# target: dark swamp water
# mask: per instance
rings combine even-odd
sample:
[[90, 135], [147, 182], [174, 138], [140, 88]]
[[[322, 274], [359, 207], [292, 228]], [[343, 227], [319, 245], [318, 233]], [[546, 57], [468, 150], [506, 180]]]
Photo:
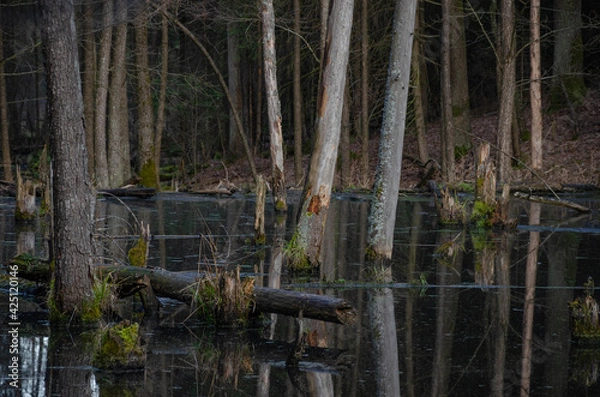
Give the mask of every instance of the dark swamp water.
[[[360, 312], [356, 325], [346, 326], [305, 319], [303, 326], [315, 338], [296, 365], [285, 365], [298, 325], [294, 318], [272, 314], [270, 326], [243, 332], [218, 330], [199, 321], [176, 302], [163, 300], [161, 323], [148, 338], [146, 366], [141, 371], [115, 374], [93, 368], [85, 352], [88, 343], [79, 329], [50, 329], [46, 314], [34, 300], [19, 296], [19, 390], [10, 387], [11, 337], [7, 316], [3, 316], [0, 338], [0, 395], [5, 396], [300, 396], [503, 396], [522, 395], [553, 396], [600, 395], [599, 374], [600, 348], [580, 345], [572, 339], [567, 303], [583, 293], [582, 285], [590, 276], [600, 283], [600, 197], [574, 196], [569, 198], [594, 210], [583, 216], [564, 208], [513, 200], [510, 210], [520, 224], [512, 231], [479, 236], [462, 229], [438, 229], [433, 202], [429, 196], [401, 196], [399, 201], [392, 272], [393, 284], [361, 284], [370, 266], [363, 261], [369, 201], [367, 197], [338, 195], [333, 201], [327, 228], [324, 264], [316, 278], [291, 279], [282, 266], [281, 244], [293, 231], [298, 197], [291, 194], [289, 214], [274, 227], [274, 213], [267, 211], [267, 248], [252, 248], [254, 202], [252, 197], [209, 197], [168, 194], [145, 200], [100, 199], [97, 206], [98, 232], [105, 260], [125, 261], [125, 251], [134, 242], [135, 223], [143, 220], [151, 229], [150, 265], [176, 271], [240, 265], [243, 272], [256, 276], [256, 284], [344, 297]], [[13, 219], [14, 201], [0, 198], [0, 256], [4, 263], [22, 249], [45, 256], [40, 224], [30, 230], [15, 230]], [[118, 309], [127, 315], [139, 316], [139, 305], [134, 299], [123, 302]], [[8, 290], [0, 291], [2, 313], [8, 313]], [[22, 246], [27, 233], [36, 235], [34, 247]]]

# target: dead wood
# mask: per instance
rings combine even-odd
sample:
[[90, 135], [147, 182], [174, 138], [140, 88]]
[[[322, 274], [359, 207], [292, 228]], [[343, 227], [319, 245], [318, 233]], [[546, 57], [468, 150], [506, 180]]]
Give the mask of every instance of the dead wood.
[[562, 206], [568, 208], [573, 209], [579, 212], [587, 213], [591, 211], [590, 208], [574, 203], [570, 201], [558, 198], [552, 198], [523, 193], [524, 192], [514, 192], [514, 197], [539, 203], [546, 204]]
[[[357, 312], [349, 303], [340, 298], [294, 291], [255, 287], [252, 294], [252, 300], [250, 310], [252, 314], [265, 313], [274, 313], [295, 316], [302, 315], [303, 317], [348, 325], [353, 324], [357, 318]], [[147, 277], [156, 296], [174, 299], [192, 305], [194, 301], [199, 281], [207, 275], [196, 271], [174, 272], [158, 268], [110, 265], [95, 265], [96, 273], [103, 278], [110, 276], [114, 282], [118, 284], [120, 289], [126, 290], [139, 289], [141, 279]], [[19, 265], [19, 276], [26, 279], [39, 282], [48, 282], [50, 278], [50, 267], [48, 262], [24, 260], [15, 257], [9, 263]]]
[[158, 191], [154, 188], [149, 188], [127, 187], [121, 187], [123, 188], [103, 189], [98, 190], [98, 194], [106, 196], [125, 197], [129, 197], [146, 198], [153, 197]]

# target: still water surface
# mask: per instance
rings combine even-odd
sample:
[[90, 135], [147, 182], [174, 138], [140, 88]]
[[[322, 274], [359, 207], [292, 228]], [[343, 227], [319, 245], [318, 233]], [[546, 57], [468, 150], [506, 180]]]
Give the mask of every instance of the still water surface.
[[[272, 314], [269, 326], [244, 332], [218, 330], [199, 321], [177, 302], [165, 300], [161, 322], [148, 338], [146, 365], [142, 371], [118, 374], [94, 369], [85, 353], [89, 341], [79, 329], [50, 329], [45, 311], [35, 302], [21, 295], [19, 339], [20, 390], [9, 386], [9, 348], [0, 350], [0, 396], [200, 396], [223, 395], [250, 396], [510, 396], [514, 395], [555, 396], [600, 395], [599, 375], [600, 349], [575, 343], [571, 335], [567, 302], [583, 294], [582, 285], [590, 277], [600, 282], [600, 198], [580, 195], [570, 199], [594, 209], [590, 215], [580, 215], [569, 209], [513, 200], [510, 211], [519, 221], [515, 230], [483, 234], [457, 228], [439, 228], [431, 197], [415, 195], [399, 197], [391, 284], [363, 283], [374, 266], [364, 262], [369, 197], [338, 195], [333, 201], [326, 232], [323, 265], [315, 278], [289, 278], [282, 263], [282, 246], [294, 229], [299, 195], [291, 193], [288, 217], [277, 217], [267, 209], [267, 247], [253, 248], [254, 197], [207, 197], [165, 193], [148, 200], [99, 199], [97, 207], [99, 255], [104, 260], [125, 263], [127, 249], [133, 244], [139, 221], [149, 224], [153, 238], [150, 250], [150, 265], [176, 271], [240, 265], [242, 271], [255, 277], [257, 285], [345, 297], [360, 312], [357, 325], [345, 326], [304, 319], [302, 326], [312, 334], [311, 343], [296, 366], [286, 363], [299, 323], [293, 318]], [[14, 230], [14, 201], [0, 198], [0, 257], [4, 263], [22, 249], [44, 257], [43, 225]], [[119, 307], [119, 312], [139, 317], [139, 303], [130, 299]], [[11, 344], [7, 318], [2, 321], [0, 338], [3, 347]], [[8, 313], [6, 289], [0, 292], [2, 313]], [[34, 246], [27, 246], [23, 233], [35, 234]]]

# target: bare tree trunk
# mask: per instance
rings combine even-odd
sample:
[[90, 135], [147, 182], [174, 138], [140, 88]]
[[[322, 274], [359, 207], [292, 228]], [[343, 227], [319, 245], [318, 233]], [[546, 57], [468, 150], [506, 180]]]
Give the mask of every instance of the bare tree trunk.
[[455, 143], [454, 132], [454, 118], [452, 112], [452, 88], [450, 44], [451, 20], [451, 14], [452, 0], [442, 0], [442, 52], [441, 69], [442, 116], [441, 143], [442, 177], [445, 182], [450, 184], [454, 182], [456, 178], [454, 150]]
[[[160, 166], [161, 154], [162, 136], [165, 123], [165, 113], [167, 86], [169, 53], [168, 26], [168, 20], [166, 15], [162, 13], [161, 26], [161, 79], [159, 93], [155, 135], [154, 140], [154, 153], [155, 157], [154, 161], [156, 165], [156, 186], [160, 188]], [[164, 3], [166, 7], [166, 1]]]
[[127, 2], [116, 0], [115, 16], [114, 45], [112, 61], [112, 68], [110, 86], [110, 93], [108, 105], [108, 128], [107, 132], [108, 146], [108, 175], [110, 187], [120, 187], [130, 178], [130, 150], [128, 117], [126, 73], [127, 69], [126, 59], [127, 41]]
[[530, 82], [530, 96], [532, 120], [531, 123], [531, 163], [532, 169], [538, 172], [542, 170], [542, 126], [543, 122], [542, 117], [541, 78], [541, 61], [540, 38], [540, 0], [532, 0], [530, 11], [530, 21], [531, 37], [530, 58], [531, 69]]
[[275, 45], [275, 18], [272, 0], [261, 0], [261, 11], [263, 26], [263, 47], [264, 67], [265, 85], [267, 98], [270, 138], [270, 148], [272, 167], [272, 184], [274, 204], [276, 211], [285, 211], [287, 208], [287, 198], [284, 171], [284, 159], [283, 148], [281, 107], [277, 82], [276, 54]]
[[138, 134], [138, 170], [141, 184], [147, 187], [157, 187], [156, 166], [154, 160], [155, 158], [153, 149], [154, 143], [154, 126], [152, 100], [149, 69], [148, 52], [148, 29], [147, 25], [149, 20], [148, 11], [145, 4], [142, 4], [134, 28], [136, 62], [137, 68]]
[[40, 0], [42, 15], [42, 30], [47, 72], [50, 129], [52, 136], [52, 153], [54, 169], [53, 177], [54, 223], [54, 282], [53, 297], [57, 312], [80, 317], [81, 304], [88, 298], [92, 288], [92, 275], [91, 271], [92, 257], [92, 232], [93, 196], [89, 177], [87, 171], [87, 156], [85, 145], [84, 120], [77, 48], [73, 2], [69, 0]]
[[294, 25], [295, 35], [293, 40], [294, 50], [293, 92], [294, 100], [293, 106], [294, 114], [294, 165], [295, 182], [298, 186], [304, 177], [302, 161], [303, 154], [302, 149], [303, 115], [301, 77], [301, 40], [300, 36], [301, 32], [300, 15], [300, 0], [294, 0]]
[[402, 156], [410, 79], [410, 70], [417, 0], [397, 0], [394, 21], [394, 27], [388, 71], [386, 94], [380, 142], [379, 159], [369, 222], [369, 245], [373, 254], [383, 258], [391, 258], [392, 253], [395, 221], [401, 172]]
[[240, 71], [239, 39], [235, 30], [235, 23], [229, 22], [227, 26], [228, 75], [228, 84], [229, 95], [232, 99], [230, 114], [228, 146], [231, 156], [235, 158], [240, 153], [240, 141], [239, 134], [242, 132], [234, 121], [234, 112], [241, 116], [242, 106], [242, 97]]
[[454, 143], [459, 155], [462, 156], [472, 147], [471, 136], [469, 91], [468, 82], [468, 70], [464, 18], [463, 0], [452, 0], [450, 11], [450, 54], [452, 109], [453, 124], [455, 141]]
[[350, 106], [351, 100], [348, 85], [344, 92], [344, 102], [342, 110], [342, 116], [340, 138], [340, 183], [342, 190], [350, 186], [352, 182], [352, 177], [350, 163], [350, 131], [351, 127], [350, 114]]
[[303, 195], [303, 199], [295, 236], [297, 247], [306, 255], [305, 259], [314, 266], [318, 266], [327, 212], [329, 208], [341, 129], [341, 115], [342, 111], [349, 53], [349, 43], [352, 24], [354, 0], [336, 0], [333, 5], [329, 23], [324, 67], [317, 108], [317, 138], [311, 160], [310, 168]]
[[107, 134], [106, 133], [107, 111], [107, 103], [109, 79], [109, 71], [112, 40], [113, 24], [113, 0], [103, 0], [102, 15], [102, 30], [101, 34], [98, 64], [98, 70], [95, 103], [94, 135], [95, 173], [95, 183], [98, 188], [108, 188], [108, 183]]
[[368, 0], [361, 0], [361, 80], [360, 91], [361, 95], [360, 100], [360, 136], [361, 142], [360, 183], [366, 183], [370, 178], [369, 155], [369, 82], [369, 65], [368, 61], [369, 49], [368, 20]]
[[[0, 61], [0, 124], [2, 144], [2, 165], [4, 173], [3, 178], [6, 181], [12, 183], [14, 179], [12, 172], [12, 164], [10, 146], [7, 104], [6, 89], [6, 83], [4, 69], [4, 62]], [[3, 40], [3, 33], [1, 28], [0, 30], [0, 60], [5, 60], [4, 59]]]
[[514, 2], [510, 0], [502, 0], [501, 6], [501, 34], [500, 57], [499, 61], [501, 70], [501, 78], [500, 105], [498, 121], [498, 137], [497, 146], [499, 151], [498, 156], [498, 176], [497, 180], [501, 184], [505, 182], [510, 182], [510, 174], [512, 150], [511, 149], [512, 125], [516, 86], [516, 72], [515, 68], [516, 58], [514, 28], [515, 30], [515, 23]]
[[84, 27], [85, 31], [83, 40], [84, 58], [83, 90], [84, 112], [85, 123], [84, 124], [86, 140], [86, 146], [89, 157], [88, 165], [89, 169], [89, 174], [93, 180], [95, 171], [94, 162], [94, 104], [96, 80], [96, 72], [97, 68], [96, 61], [96, 46], [94, 20], [95, 22], [94, 11], [94, 6], [91, 0], [84, 3]]
[[425, 111], [426, 107], [426, 79], [423, 74], [426, 74], [425, 63], [423, 60], [423, 55], [421, 33], [422, 20], [423, 11], [417, 6], [415, 21], [415, 37], [413, 43], [413, 53], [411, 61], [411, 71], [413, 91], [415, 127], [416, 131], [419, 155], [419, 160], [425, 165], [429, 159], [426, 135]]

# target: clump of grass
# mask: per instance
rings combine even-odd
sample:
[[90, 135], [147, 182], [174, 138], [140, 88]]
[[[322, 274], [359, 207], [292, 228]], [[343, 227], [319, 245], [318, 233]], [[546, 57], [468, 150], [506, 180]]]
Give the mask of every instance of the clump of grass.
[[600, 306], [593, 296], [594, 292], [594, 281], [590, 276], [585, 284], [584, 296], [578, 297], [569, 303], [571, 314], [573, 329], [573, 335], [582, 340], [600, 342]]
[[297, 233], [295, 233], [290, 240], [283, 249], [283, 253], [286, 259], [287, 263], [286, 263], [288, 270], [297, 273], [310, 273], [314, 271], [314, 267], [308, 259], [305, 248], [299, 243]]

